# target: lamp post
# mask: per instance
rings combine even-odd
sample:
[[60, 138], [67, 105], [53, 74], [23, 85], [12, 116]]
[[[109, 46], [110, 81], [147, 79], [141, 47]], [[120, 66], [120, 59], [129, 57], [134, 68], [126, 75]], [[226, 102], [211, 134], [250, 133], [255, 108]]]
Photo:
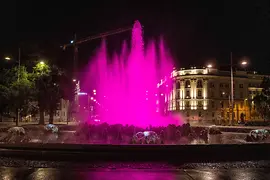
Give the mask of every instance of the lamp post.
[[[18, 61], [17, 61], [18, 63], [18, 67], [17, 78], [18, 83], [20, 79], [20, 74], [21, 68], [20, 70], [21, 63], [21, 59], [20, 61], [21, 57], [21, 51], [19, 47], [18, 50]], [[17, 118], [18, 122], [20, 118], [20, 109], [18, 109], [17, 112], [17, 116], [18, 120]], [[12, 58], [8, 56], [4, 58], [4, 59], [8, 61], [12, 60]], [[16, 125], [18, 125], [17, 122]]]
[[233, 89], [234, 91], [234, 87], [233, 84], [234, 86], [233, 73], [233, 66], [232, 51], [230, 54], [230, 63], [231, 61], [230, 65], [231, 77], [230, 76], [231, 86], [231, 101], [230, 105], [231, 103], [231, 108], [230, 108], [232, 112], [232, 117], [230, 125], [231, 124], [232, 126], [234, 119], [234, 93]]
[[[234, 121], [234, 83], [233, 68], [233, 62], [232, 51], [230, 54], [230, 60], [231, 64], [230, 62], [231, 79], [230, 78], [231, 82], [231, 104], [230, 102], [231, 106], [232, 116], [231, 122], [231, 125], [233, 125]], [[242, 66], [247, 66], [248, 62], [244, 60], [241, 63]]]

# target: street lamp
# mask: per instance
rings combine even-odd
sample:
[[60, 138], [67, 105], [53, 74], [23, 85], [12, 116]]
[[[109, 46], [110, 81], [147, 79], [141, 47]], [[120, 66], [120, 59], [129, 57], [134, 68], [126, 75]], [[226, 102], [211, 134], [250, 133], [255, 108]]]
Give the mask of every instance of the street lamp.
[[[232, 118], [232, 123], [234, 120], [234, 87], [233, 72], [233, 63], [232, 52], [230, 53], [230, 57], [231, 65], [230, 63], [231, 78], [231, 102]], [[241, 65], [244, 66], [245, 66], [249, 63], [247, 61], [243, 60], [242, 62], [241, 60]]]
[[245, 66], [249, 63], [248, 62], [244, 60], [244, 61], [241, 62], [241, 65]]
[[213, 67], [212, 64], [208, 64], [207, 67], [208, 68], [212, 68]]
[[44, 61], [40, 61], [40, 64], [43, 65], [46, 63]]
[[11, 58], [7, 56], [7, 57], [4, 58], [4, 59], [9, 61], [10, 59], [11, 61]]

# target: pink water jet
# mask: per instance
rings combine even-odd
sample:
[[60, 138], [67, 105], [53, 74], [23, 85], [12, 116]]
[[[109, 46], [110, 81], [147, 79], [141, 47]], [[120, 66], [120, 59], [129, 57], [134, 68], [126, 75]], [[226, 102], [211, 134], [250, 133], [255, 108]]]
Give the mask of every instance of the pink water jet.
[[[176, 117], [168, 114], [164, 115], [164, 110], [168, 109], [167, 100], [171, 94], [172, 85], [172, 81], [170, 81], [170, 76], [173, 69], [173, 61], [162, 39], [158, 42], [150, 41], [145, 48], [142, 33], [142, 28], [140, 22], [136, 21], [133, 27], [132, 34], [131, 46], [129, 50], [126, 42], [123, 43], [120, 53], [113, 53], [112, 58], [108, 55], [105, 41], [103, 41], [95, 56], [91, 61], [90, 67], [83, 85], [83, 86], [90, 91], [91, 101], [96, 100], [93, 104], [96, 104], [96, 112], [101, 118], [101, 122], [106, 122], [110, 124], [128, 124], [142, 127], [153, 126], [166, 126], [169, 124], [173, 124], [178, 125], [182, 123], [180, 116]], [[163, 78], [167, 79], [166, 83], [159, 87], [157, 85]], [[91, 92], [96, 90], [96, 93]], [[91, 86], [91, 91], [89, 90]]]

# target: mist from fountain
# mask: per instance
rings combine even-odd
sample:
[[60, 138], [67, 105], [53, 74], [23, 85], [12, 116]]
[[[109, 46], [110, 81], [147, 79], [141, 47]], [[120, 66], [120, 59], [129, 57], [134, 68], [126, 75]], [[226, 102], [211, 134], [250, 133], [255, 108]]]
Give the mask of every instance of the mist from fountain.
[[[177, 125], [182, 124], [180, 116], [174, 117], [171, 115], [162, 116], [163, 109], [159, 107], [165, 97], [165, 93], [169, 93], [172, 87], [172, 83], [169, 78], [173, 69], [173, 61], [166, 47], [162, 38], [157, 43], [153, 40], [151, 41], [145, 46], [143, 38], [142, 27], [139, 21], [135, 21], [132, 31], [131, 47], [129, 49], [126, 42], [123, 43], [120, 53], [113, 53], [113, 57], [109, 57], [105, 41], [103, 40], [95, 56], [91, 61], [88, 72], [83, 84], [84, 89], [91, 89], [91, 101], [95, 100], [96, 105], [99, 107], [97, 114], [99, 114], [102, 122], [106, 122], [110, 124], [128, 124], [142, 127], [153, 126], [166, 126], [169, 124], [173, 124]], [[157, 85], [163, 77], [167, 77], [167, 81], [165, 91], [161, 93]], [[92, 90], [97, 93], [92, 94]]]

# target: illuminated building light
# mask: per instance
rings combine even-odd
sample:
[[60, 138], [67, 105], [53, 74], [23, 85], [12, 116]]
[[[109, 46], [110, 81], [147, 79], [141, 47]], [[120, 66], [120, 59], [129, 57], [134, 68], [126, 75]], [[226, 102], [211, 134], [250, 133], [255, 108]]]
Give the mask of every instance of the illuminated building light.
[[157, 99], [156, 104], [159, 104], [159, 101]]
[[89, 98], [92, 100], [93, 100], [93, 97]]
[[207, 110], [207, 106], [204, 106], [203, 109], [206, 110]]
[[148, 100], [148, 98], [145, 99]]
[[96, 90], [94, 88], [93, 93], [96, 93]]
[[204, 88], [203, 93], [203, 98], [206, 99], [206, 90]]
[[163, 96], [163, 93], [160, 95]]
[[79, 92], [78, 95], [87, 95], [87, 93], [83, 92]]
[[92, 100], [95, 102], [96, 102], [96, 99]]
[[157, 94], [154, 95], [157, 96]]

